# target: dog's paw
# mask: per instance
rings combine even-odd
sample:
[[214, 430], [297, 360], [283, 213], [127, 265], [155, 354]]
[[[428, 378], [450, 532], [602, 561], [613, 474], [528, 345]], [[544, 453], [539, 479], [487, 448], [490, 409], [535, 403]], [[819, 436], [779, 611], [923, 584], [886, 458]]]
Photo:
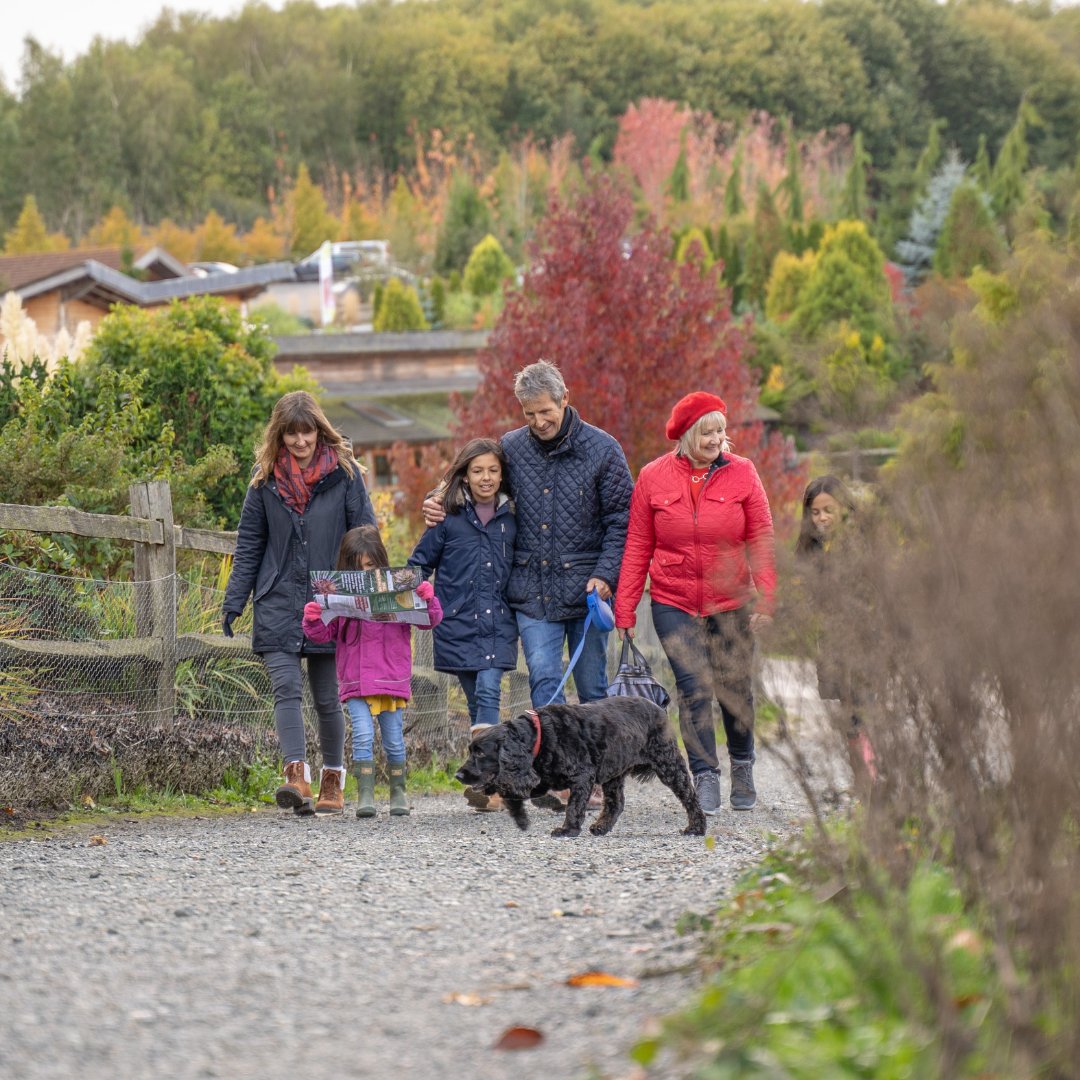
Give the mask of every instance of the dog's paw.
[[522, 815], [513, 817], [514, 822], [519, 829], [519, 830], [524, 831], [528, 830], [530, 822], [527, 815], [522, 814]]
[[702, 836], [706, 835], [707, 827], [705, 823], [688, 825], [682, 832], [684, 835], [697, 836]]
[[595, 836], [605, 835], [610, 832], [612, 827], [611, 823], [598, 819], [595, 823], [591, 825], [589, 831]]
[[580, 828], [569, 828], [564, 826], [560, 826], [552, 830], [551, 835], [556, 838], [574, 838], [580, 836]]

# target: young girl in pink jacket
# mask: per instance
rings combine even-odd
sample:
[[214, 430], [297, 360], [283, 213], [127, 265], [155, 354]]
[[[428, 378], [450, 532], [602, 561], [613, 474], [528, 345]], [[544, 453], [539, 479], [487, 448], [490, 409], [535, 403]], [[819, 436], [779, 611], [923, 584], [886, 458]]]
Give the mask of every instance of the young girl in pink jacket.
[[[321, 606], [313, 600], [304, 607], [303, 631], [314, 642], [336, 642], [336, 667], [341, 698], [352, 720], [353, 775], [357, 778], [359, 797], [356, 815], [359, 819], [376, 816], [374, 797], [375, 769], [373, 754], [375, 721], [379, 723], [390, 783], [390, 815], [397, 816], [410, 814], [405, 793], [405, 766], [406, 750], [403, 732], [404, 709], [410, 696], [412, 661], [410, 624], [339, 617], [323, 624]], [[389, 567], [389, 558], [376, 526], [366, 525], [348, 531], [341, 542], [337, 570], [368, 570]], [[414, 591], [427, 602], [429, 622], [420, 628], [429, 630], [441, 621], [443, 613], [431, 583], [424, 581]]]

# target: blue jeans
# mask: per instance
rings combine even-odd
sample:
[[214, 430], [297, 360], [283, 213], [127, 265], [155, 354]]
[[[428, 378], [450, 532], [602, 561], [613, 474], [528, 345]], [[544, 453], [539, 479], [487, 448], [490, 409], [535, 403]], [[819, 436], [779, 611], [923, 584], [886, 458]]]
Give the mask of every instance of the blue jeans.
[[471, 726], [480, 725], [493, 725], [499, 723], [502, 670], [494, 668], [489, 668], [478, 671], [460, 672], [456, 673], [467, 700]]
[[[531, 618], [518, 610], [516, 615], [520, 637], [529, 675], [531, 699], [534, 709], [549, 704], [563, 676], [563, 646], [565, 640], [571, 657], [581, 640], [586, 619], [551, 622]], [[581, 656], [573, 674], [579, 700], [585, 702], [603, 699], [607, 696], [608, 679], [607, 668], [607, 644], [609, 632], [600, 630], [590, 624]], [[566, 700], [561, 692], [555, 701], [561, 703]]]
[[[374, 735], [374, 719], [370, 708], [362, 698], [353, 698], [345, 702], [352, 721], [352, 755], [354, 762], [364, 762], [373, 760]], [[384, 753], [388, 764], [400, 764], [405, 761], [406, 751], [403, 732], [404, 709], [391, 712], [383, 712], [378, 715]]]
[[700, 617], [691, 615], [675, 607], [653, 601], [652, 608], [654, 625], [675, 676], [678, 695], [680, 728], [692, 774], [717, 769], [718, 765], [713, 707], [714, 696], [720, 706], [727, 742], [729, 756], [738, 760], [754, 760], [754, 719], [753, 674], [754, 642], [749, 625], [750, 610], [746, 608]]

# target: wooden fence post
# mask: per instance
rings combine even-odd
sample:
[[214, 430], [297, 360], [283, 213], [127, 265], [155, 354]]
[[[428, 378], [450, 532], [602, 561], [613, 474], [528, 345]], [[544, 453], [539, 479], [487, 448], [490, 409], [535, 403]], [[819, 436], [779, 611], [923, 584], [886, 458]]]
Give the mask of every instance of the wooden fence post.
[[129, 488], [130, 509], [133, 516], [161, 521], [163, 538], [161, 544], [139, 543], [134, 544], [134, 579], [137, 635], [157, 638], [161, 648], [161, 662], [157, 670], [156, 707], [160, 719], [172, 722], [175, 716], [175, 685], [177, 658], [177, 595], [175, 573], [175, 537], [170, 486], [165, 480], [133, 484]]

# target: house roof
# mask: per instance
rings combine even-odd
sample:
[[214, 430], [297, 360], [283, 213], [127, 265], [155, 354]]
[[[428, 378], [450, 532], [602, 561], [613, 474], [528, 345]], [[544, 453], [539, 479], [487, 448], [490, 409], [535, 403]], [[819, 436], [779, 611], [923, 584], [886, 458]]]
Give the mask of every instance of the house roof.
[[[24, 300], [56, 290], [63, 290], [67, 299], [79, 299], [105, 307], [117, 302], [146, 306], [164, 303], [170, 300], [205, 295], [223, 294], [249, 296], [261, 292], [269, 283], [294, 279], [293, 263], [277, 262], [250, 267], [234, 272], [214, 274], [205, 277], [175, 276], [153, 281], [140, 281], [99, 260], [84, 258], [76, 263], [54, 269], [48, 276], [37, 278], [13, 289]], [[159, 248], [146, 254], [154, 257], [142, 270], [152, 267], [167, 269], [170, 263], [183, 267]]]
[[18, 290], [27, 285], [62, 272], [91, 260], [95, 261], [119, 271], [122, 263], [122, 253], [119, 247], [104, 247], [71, 250], [59, 252], [39, 253], [0, 257], [0, 287], [6, 290]]
[[[124, 265], [124, 250], [117, 246], [74, 249], [60, 252], [36, 253], [14, 256], [0, 257], [0, 289], [20, 291], [26, 287], [92, 261], [119, 272]], [[188, 277], [191, 273], [186, 265], [163, 248], [154, 246], [132, 261], [133, 268], [145, 272], [150, 280]]]

